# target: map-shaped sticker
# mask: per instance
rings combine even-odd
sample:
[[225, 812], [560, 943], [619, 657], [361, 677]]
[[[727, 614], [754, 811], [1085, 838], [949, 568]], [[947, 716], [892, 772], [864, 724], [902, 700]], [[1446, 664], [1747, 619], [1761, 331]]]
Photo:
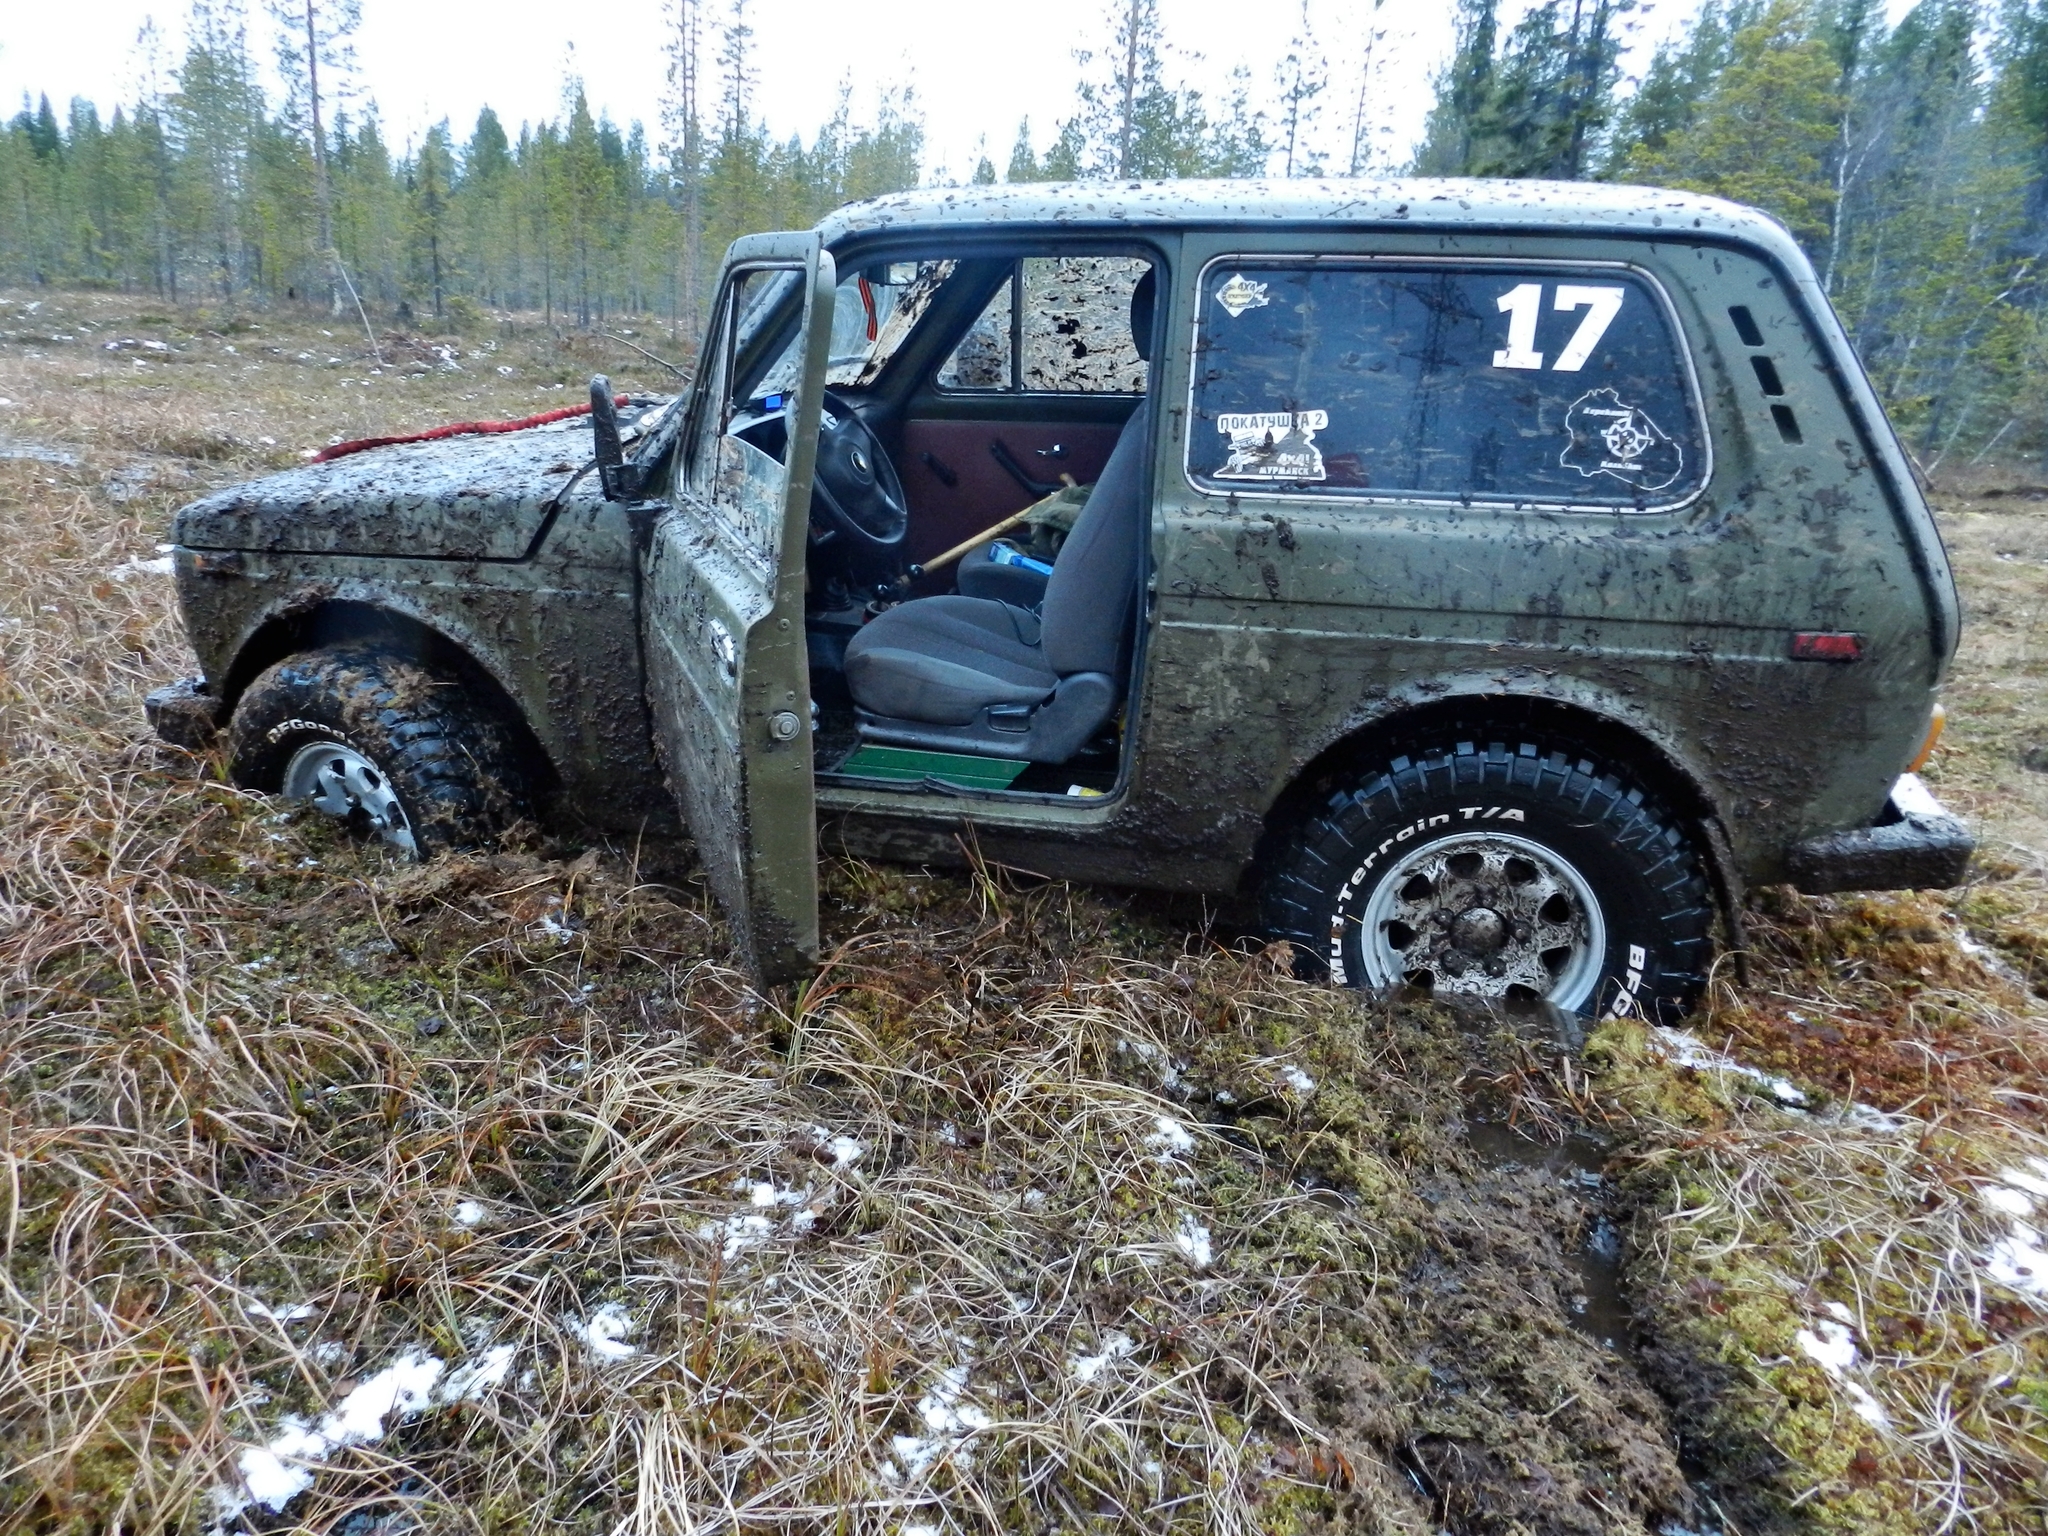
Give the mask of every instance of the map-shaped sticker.
[[1571, 405], [1564, 421], [1569, 440], [1559, 462], [1588, 478], [1604, 474], [1620, 479], [1641, 491], [1659, 491], [1677, 480], [1683, 469], [1683, 449], [1640, 408], [1623, 403], [1613, 388], [1588, 391]]

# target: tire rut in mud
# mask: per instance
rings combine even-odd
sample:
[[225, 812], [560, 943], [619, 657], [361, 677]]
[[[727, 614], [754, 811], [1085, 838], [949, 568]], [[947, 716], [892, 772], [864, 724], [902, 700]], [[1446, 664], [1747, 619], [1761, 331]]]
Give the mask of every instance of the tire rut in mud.
[[[1390, 1270], [1323, 1311], [1327, 1333], [1294, 1381], [1294, 1408], [1327, 1437], [1347, 1464], [1372, 1464], [1375, 1476], [1358, 1478], [1356, 1508], [1339, 1499], [1327, 1510], [1329, 1528], [1395, 1530], [1419, 1517], [1460, 1536], [1569, 1536], [1718, 1529], [1710, 1500], [1695, 1489], [1657, 1379], [1673, 1361], [1645, 1362], [1626, 1300], [1627, 1196], [1606, 1171], [1622, 1142], [1576, 1118], [1551, 1090], [1581, 1044], [1577, 1023], [1546, 1009], [1513, 1015], [1397, 1005], [1364, 1009], [1367, 1028], [1385, 1027], [1401, 1071], [1377, 1078], [1354, 1126], [1338, 1127], [1399, 1170], [1392, 1181], [1334, 1177], [1321, 1197], [1341, 1219], [1369, 1226]], [[1255, 1103], [1225, 1110], [1249, 1140], [1274, 1153]]]

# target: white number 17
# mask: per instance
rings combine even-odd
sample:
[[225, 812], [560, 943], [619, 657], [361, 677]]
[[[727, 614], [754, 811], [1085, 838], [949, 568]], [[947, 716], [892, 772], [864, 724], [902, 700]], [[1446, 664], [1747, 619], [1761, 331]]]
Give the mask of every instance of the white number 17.
[[[1626, 293], [1624, 287], [1559, 284], [1555, 291], [1554, 309], [1563, 313], [1585, 308], [1590, 310], [1552, 367], [1554, 371], [1580, 371], [1623, 305]], [[1536, 370], [1544, 368], [1544, 354], [1536, 350], [1536, 331], [1542, 303], [1542, 284], [1524, 282], [1499, 297], [1496, 307], [1509, 316], [1508, 345], [1493, 354], [1493, 367]]]

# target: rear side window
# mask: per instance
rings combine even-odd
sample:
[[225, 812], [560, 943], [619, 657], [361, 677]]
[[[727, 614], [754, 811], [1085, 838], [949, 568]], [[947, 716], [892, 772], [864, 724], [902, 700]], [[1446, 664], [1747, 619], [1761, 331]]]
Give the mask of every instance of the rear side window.
[[942, 389], [1039, 393], [1143, 393], [1148, 371], [1130, 333], [1130, 303], [1136, 284], [1150, 266], [1144, 259], [1118, 256], [1069, 255], [1022, 258], [938, 372], [936, 381]]
[[1193, 379], [1187, 471], [1198, 486], [1221, 492], [1276, 492], [1646, 509], [1682, 502], [1705, 481], [1702, 437], [1691, 375], [1661, 297], [1646, 280], [1622, 270], [1245, 261], [1213, 263], [1204, 274]]

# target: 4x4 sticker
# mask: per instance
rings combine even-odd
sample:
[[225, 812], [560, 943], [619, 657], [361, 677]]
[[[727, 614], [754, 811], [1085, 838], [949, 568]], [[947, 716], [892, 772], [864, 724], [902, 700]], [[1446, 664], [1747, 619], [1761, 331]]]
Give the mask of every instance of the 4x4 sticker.
[[1218, 430], [1231, 438], [1228, 461], [1215, 474], [1215, 478], [1245, 480], [1324, 481], [1327, 476], [1321, 452], [1314, 444], [1315, 432], [1328, 429], [1329, 413], [1321, 409], [1296, 412], [1228, 413], [1217, 416]]
[[1249, 309], [1268, 306], [1267, 283], [1249, 281], [1239, 272], [1230, 277], [1216, 293], [1217, 300], [1232, 318], [1237, 318]]
[[1672, 484], [1683, 470], [1683, 450], [1640, 408], [1623, 403], [1612, 388], [1589, 391], [1571, 404], [1564, 421], [1569, 440], [1559, 462], [1588, 478], [1604, 474], [1626, 481], [1641, 491], [1658, 491]]

